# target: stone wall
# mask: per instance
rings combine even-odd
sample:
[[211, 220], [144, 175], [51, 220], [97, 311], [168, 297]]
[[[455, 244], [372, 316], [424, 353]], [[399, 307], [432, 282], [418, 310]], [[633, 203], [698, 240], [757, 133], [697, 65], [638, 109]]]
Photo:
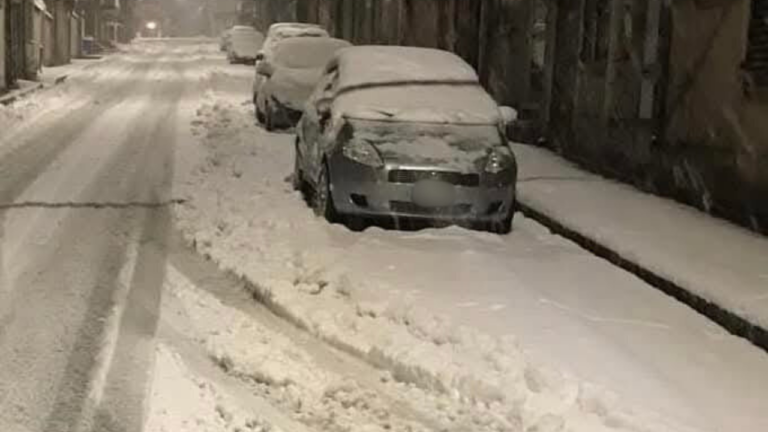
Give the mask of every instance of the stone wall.
[[5, 17], [6, 9], [5, 0], [0, 0], [0, 95], [6, 90], [6, 66], [5, 61], [6, 55], [5, 51], [6, 47], [6, 40]]
[[[632, 9], [623, 9], [621, 0], [606, 1], [617, 18], [610, 20], [607, 58], [591, 61], [585, 53], [585, 12], [598, 0], [558, 0], [552, 106], [548, 131], [550, 145], [567, 157], [597, 172], [631, 183], [644, 190], [672, 198], [761, 232], [768, 232], [768, 103], [764, 90], [749, 89], [749, 76], [740, 69], [746, 55], [751, 0], [724, 0], [705, 4], [696, 0], [676, 0], [669, 9], [662, 6], [654, 23], [661, 32], [647, 33], [653, 0], [634, 0]], [[657, 59], [649, 58], [645, 48], [649, 42], [659, 42], [654, 51]]]
[[751, 85], [751, 76], [740, 68], [746, 56], [751, 0], [733, 0], [709, 9], [698, 8], [693, 0], [675, 1], [672, 12], [674, 23], [670, 61], [670, 87], [667, 111], [668, 122], [660, 167], [668, 171], [663, 183], [675, 195], [701, 208], [737, 221], [757, 230], [768, 232], [768, 99], [765, 88], [760, 89]]

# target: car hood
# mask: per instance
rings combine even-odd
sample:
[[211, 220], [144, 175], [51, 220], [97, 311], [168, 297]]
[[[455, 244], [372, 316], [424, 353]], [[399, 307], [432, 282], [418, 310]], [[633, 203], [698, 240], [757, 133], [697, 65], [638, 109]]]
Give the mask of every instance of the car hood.
[[493, 126], [426, 124], [420, 123], [349, 120], [352, 132], [351, 139], [364, 141], [374, 146], [386, 164], [457, 171], [467, 173], [483, 170], [492, 148], [503, 144], [498, 129]]
[[475, 172], [482, 169], [488, 156], [488, 149], [466, 149], [446, 142], [440, 138], [430, 137], [420, 137], [409, 142], [389, 143], [380, 143], [374, 144], [385, 163], [401, 166], [407, 166], [425, 168], [445, 169], [464, 173]]
[[267, 85], [269, 94], [283, 104], [290, 108], [298, 110], [302, 110], [306, 100], [310, 97], [322, 75], [322, 69], [300, 69], [278, 68], [270, 78]]

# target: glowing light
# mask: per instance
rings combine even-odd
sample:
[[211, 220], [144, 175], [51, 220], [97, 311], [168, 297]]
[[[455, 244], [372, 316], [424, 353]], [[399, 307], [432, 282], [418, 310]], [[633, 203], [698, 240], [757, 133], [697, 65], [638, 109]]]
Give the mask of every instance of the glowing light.
[[146, 28], [149, 30], [153, 30], [157, 29], [157, 23], [153, 21], [151, 21], [146, 23]]

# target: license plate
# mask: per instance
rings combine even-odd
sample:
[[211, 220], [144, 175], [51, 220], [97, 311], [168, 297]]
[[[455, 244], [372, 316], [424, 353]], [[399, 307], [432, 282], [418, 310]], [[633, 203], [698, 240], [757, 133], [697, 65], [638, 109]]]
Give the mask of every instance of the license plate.
[[433, 180], [423, 180], [415, 184], [412, 195], [412, 199], [414, 203], [424, 207], [444, 207], [454, 204], [455, 196], [455, 190], [453, 185], [444, 182]]

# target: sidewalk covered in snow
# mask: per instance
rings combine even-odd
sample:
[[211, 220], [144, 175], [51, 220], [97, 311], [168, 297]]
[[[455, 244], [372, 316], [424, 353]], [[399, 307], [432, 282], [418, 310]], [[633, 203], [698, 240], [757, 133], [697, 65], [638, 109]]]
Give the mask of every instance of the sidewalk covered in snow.
[[756, 338], [755, 334], [768, 327], [768, 239], [754, 233], [670, 200], [647, 194], [626, 185], [591, 174], [545, 149], [524, 145], [514, 145], [520, 168], [519, 199], [522, 205], [567, 230], [610, 251], [626, 261], [688, 292], [692, 298], [697, 297], [739, 317], [758, 328], [744, 330], [746, 336]]

